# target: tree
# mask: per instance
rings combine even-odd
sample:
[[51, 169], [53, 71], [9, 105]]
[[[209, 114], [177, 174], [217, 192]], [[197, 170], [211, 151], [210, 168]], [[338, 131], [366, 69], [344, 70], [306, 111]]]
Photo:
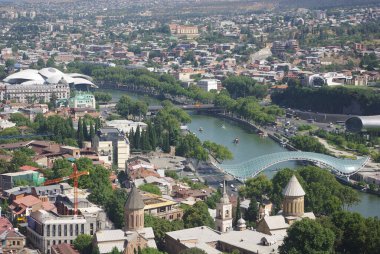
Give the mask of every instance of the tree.
[[279, 249], [280, 254], [297, 253], [303, 254], [326, 253], [332, 253], [335, 237], [334, 233], [330, 229], [322, 227], [317, 221], [306, 218], [296, 222], [287, 230], [288, 234], [284, 239], [283, 245], [280, 246]]
[[185, 228], [189, 228], [201, 226], [207, 226], [211, 228], [214, 228], [214, 222], [213, 218], [209, 214], [207, 205], [204, 202], [198, 201], [193, 206], [189, 208], [184, 212], [183, 219], [184, 224]]
[[95, 135], [95, 131], [92, 121], [90, 124], [90, 131], [89, 136], [90, 134], [89, 139], [91, 142], [94, 137]]
[[37, 67], [40, 69], [45, 67], [45, 63], [43, 59], [41, 58], [40, 57], [37, 61]]
[[240, 188], [239, 193], [241, 196], [250, 198], [254, 198], [257, 200], [262, 201], [262, 196], [270, 194], [272, 190], [272, 183], [265, 174], [261, 174], [257, 176], [258, 177], [248, 179], [243, 187]]
[[16, 61], [12, 59], [8, 59], [5, 61], [5, 65], [7, 69], [13, 69], [16, 62], [14, 62]]
[[47, 61], [46, 63], [46, 67], [55, 67], [55, 62], [54, 57], [50, 57]]
[[209, 152], [215, 159], [220, 160], [229, 160], [233, 159], [233, 155], [231, 151], [226, 147], [222, 145], [220, 145], [214, 142], [208, 141], [204, 141], [203, 143], [203, 147], [209, 151]]
[[165, 234], [168, 232], [180, 230], [184, 228], [184, 225], [182, 220], [178, 220], [170, 221], [147, 214], [145, 214], [144, 217], [144, 223], [145, 227], [152, 227], [154, 232], [155, 238], [158, 248], [159, 249], [165, 249], [166, 245], [165, 244]]
[[85, 140], [84, 133], [83, 122], [82, 118], [79, 118], [78, 122], [77, 137], [79, 147], [82, 148], [83, 146], [84, 138]]
[[110, 253], [111, 254], [121, 254], [124, 252], [117, 250], [119, 249], [115, 246], [116, 247], [113, 247]]
[[92, 237], [89, 235], [85, 234], [81, 234], [77, 236], [73, 243], [74, 244], [74, 248], [80, 252], [82, 254], [91, 254], [92, 252]]
[[350, 254], [359, 253], [368, 254], [373, 253], [377, 253], [380, 246], [380, 221], [376, 218], [363, 218], [359, 213], [345, 212], [344, 211], [335, 213], [331, 216], [321, 221], [322, 225], [323, 226], [332, 230], [336, 234], [335, 245], [335, 251], [338, 253], [346, 253]]
[[257, 202], [255, 198], [252, 198], [250, 201], [250, 202], [249, 206], [245, 215], [245, 219], [251, 222], [256, 222], [258, 218], [258, 212], [259, 210]]
[[180, 254], [206, 254], [208, 253], [198, 248], [194, 247], [192, 248], [191, 248], [181, 251]]
[[237, 200], [236, 211], [235, 213], [234, 226], [236, 226], [237, 222], [241, 217], [242, 216], [241, 213], [240, 203], [240, 199], [238, 196]]
[[113, 193], [113, 194], [106, 202], [106, 206], [105, 206], [108, 218], [114, 223], [115, 228], [120, 229], [124, 228], [124, 208], [127, 197], [127, 193], [122, 189], [116, 189]]
[[86, 119], [82, 119], [82, 124], [83, 132], [84, 140], [89, 141], [87, 140], [91, 140], [90, 139], [87, 126]]

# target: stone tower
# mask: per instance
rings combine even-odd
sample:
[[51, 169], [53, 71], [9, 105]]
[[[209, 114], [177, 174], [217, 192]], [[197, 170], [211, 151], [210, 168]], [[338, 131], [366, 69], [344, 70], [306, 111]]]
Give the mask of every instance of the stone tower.
[[303, 189], [295, 175], [294, 174], [283, 191], [284, 198], [283, 205], [283, 215], [286, 216], [302, 216], [304, 213], [304, 199], [305, 193]]
[[224, 181], [223, 191], [223, 195], [220, 200], [216, 205], [216, 216], [215, 221], [216, 225], [216, 229], [221, 232], [226, 232], [230, 230], [232, 230], [232, 204], [231, 204], [228, 196], [226, 190], [226, 185]]
[[144, 205], [143, 199], [141, 195], [135, 186], [133, 185], [131, 192], [130, 192], [125, 205], [124, 216], [124, 220], [125, 224], [124, 229], [126, 231], [136, 231], [144, 228], [144, 209], [145, 203]]

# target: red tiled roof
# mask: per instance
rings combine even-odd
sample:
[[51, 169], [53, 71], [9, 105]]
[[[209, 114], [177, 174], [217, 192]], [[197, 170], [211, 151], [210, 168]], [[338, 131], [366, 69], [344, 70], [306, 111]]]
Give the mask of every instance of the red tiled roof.
[[13, 230], [13, 226], [11, 222], [6, 218], [4, 217], [0, 217], [0, 233], [1, 235], [4, 231], [9, 230]]
[[22, 166], [19, 168], [21, 171], [29, 171], [27, 170], [35, 171], [39, 169], [37, 168], [32, 166], [26, 165]]
[[70, 245], [66, 243], [60, 243], [62, 244], [54, 245], [51, 247], [56, 253], [63, 254], [78, 254], [80, 253], [76, 250]]
[[23, 205], [27, 207], [30, 207], [39, 203], [41, 203], [43, 202], [39, 199], [31, 195], [30, 195], [14, 200], [13, 202], [17, 205]]

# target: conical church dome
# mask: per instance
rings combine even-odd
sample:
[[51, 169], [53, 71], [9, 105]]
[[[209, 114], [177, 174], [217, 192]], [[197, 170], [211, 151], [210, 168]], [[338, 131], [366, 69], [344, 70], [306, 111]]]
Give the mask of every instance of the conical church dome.
[[283, 191], [284, 192], [282, 192], [285, 197], [295, 197], [304, 196], [305, 194], [305, 192], [302, 187], [295, 175], [292, 176], [292, 177]]

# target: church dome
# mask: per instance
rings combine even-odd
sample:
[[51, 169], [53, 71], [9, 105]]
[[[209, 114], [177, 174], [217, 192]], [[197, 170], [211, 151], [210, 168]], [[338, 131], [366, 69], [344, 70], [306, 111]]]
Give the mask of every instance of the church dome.
[[247, 224], [246, 223], [246, 221], [242, 218], [241, 218], [237, 221], [237, 225], [240, 226]]
[[143, 201], [143, 199], [141, 195], [135, 186], [133, 186], [131, 191], [128, 196], [125, 206], [125, 209], [128, 210], [137, 210], [144, 209], [145, 205]]
[[305, 192], [302, 187], [295, 175], [294, 174], [283, 191], [283, 195], [286, 197], [297, 197], [304, 196], [305, 194]]

